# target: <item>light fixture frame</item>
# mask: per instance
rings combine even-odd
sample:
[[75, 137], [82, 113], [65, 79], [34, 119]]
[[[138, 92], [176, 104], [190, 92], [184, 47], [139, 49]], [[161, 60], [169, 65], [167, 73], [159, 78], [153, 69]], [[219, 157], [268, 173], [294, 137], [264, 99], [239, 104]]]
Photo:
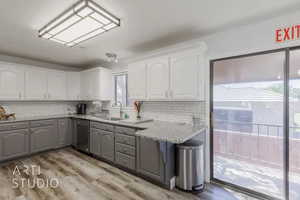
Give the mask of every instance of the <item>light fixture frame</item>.
[[[93, 1], [91, 0], [80, 0], [62, 13], [52, 20], [38, 31], [38, 36], [45, 39], [60, 43], [67, 46], [72, 47], [91, 39], [111, 30], [121, 26], [121, 20], [110, 12], [105, 9]], [[55, 36], [65, 31], [74, 25], [85, 19], [86, 17], [90, 17], [90, 16], [95, 13], [96, 13], [100, 15], [104, 18], [110, 22], [107, 24], [105, 24], [94, 18], [93, 19], [101, 24], [102, 24], [102, 26], [89, 32], [82, 35], [76, 38], [71, 41], [64, 41], [57, 39], [55, 39]], [[76, 16], [80, 18], [80, 19], [70, 25], [59, 31], [50, 37], [45, 38], [44, 36], [57, 27], [65, 22], [73, 16]], [[97, 34], [87, 38], [77, 43], [73, 42], [92, 33], [101, 29], [104, 31]], [[93, 12], [88, 15], [83, 17], [78, 14], [81, 11], [86, 8], [90, 8]], [[105, 25], [106, 26], [112, 25], [113, 23], [115, 26], [111, 28], [107, 29], [105, 29]], [[83, 2], [83, 4], [80, 8], [75, 11], [75, 8], [81, 4], [82, 4]], [[91, 6], [94, 6], [101, 11], [101, 12], [100, 12], [93, 7]], [[69, 11], [70, 13], [68, 16], [64, 17]], [[73, 43], [73, 45], [67, 45], [71, 43]], [[102, 12], [106, 14], [104, 14], [100, 13]], [[58, 23], [56, 22], [59, 21]], [[54, 26], [52, 25], [55, 24]], [[54, 40], [59, 40], [57, 41]]]

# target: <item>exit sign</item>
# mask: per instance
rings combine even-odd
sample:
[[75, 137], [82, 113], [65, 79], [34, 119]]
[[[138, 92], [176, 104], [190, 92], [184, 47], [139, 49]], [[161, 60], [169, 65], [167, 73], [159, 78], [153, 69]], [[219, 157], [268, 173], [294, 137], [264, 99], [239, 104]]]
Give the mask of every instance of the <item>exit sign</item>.
[[290, 27], [280, 28], [275, 30], [275, 41], [278, 43], [300, 39], [300, 25], [295, 25]]

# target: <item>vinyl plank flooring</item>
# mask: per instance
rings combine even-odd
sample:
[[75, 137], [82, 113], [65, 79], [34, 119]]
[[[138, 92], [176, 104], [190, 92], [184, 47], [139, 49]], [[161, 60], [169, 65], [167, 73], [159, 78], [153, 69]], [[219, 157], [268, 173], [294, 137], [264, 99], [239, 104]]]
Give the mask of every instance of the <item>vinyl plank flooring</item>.
[[[225, 190], [216, 186], [208, 185], [207, 190], [200, 194], [194, 194], [188, 193], [178, 190], [169, 191], [144, 180], [101, 161], [95, 159], [79, 152], [71, 148], [67, 148], [39, 154], [31, 157], [5, 163], [0, 166], [0, 200], [80, 200], [141, 200], [232, 200], [237, 200], [235, 199], [248, 200], [252, 199], [237, 193]], [[38, 179], [45, 183], [50, 180], [55, 179], [59, 182], [58, 187], [38, 187], [34, 182]], [[40, 166], [40, 173], [33, 173], [26, 171], [26, 166]], [[17, 165], [20, 173], [13, 173]], [[15, 187], [13, 180], [18, 182], [19, 186]], [[20, 184], [25, 180], [31, 183]]]

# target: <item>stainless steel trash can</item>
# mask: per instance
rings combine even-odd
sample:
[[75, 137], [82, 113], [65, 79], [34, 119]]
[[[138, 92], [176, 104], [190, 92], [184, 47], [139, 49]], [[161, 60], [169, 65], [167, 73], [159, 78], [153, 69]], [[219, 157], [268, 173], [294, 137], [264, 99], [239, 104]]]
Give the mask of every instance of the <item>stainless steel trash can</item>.
[[191, 140], [185, 143], [177, 145], [176, 152], [176, 175], [177, 173], [176, 182], [176, 186], [181, 189], [189, 191], [196, 191], [203, 190], [204, 186], [204, 146], [202, 142], [197, 140]]

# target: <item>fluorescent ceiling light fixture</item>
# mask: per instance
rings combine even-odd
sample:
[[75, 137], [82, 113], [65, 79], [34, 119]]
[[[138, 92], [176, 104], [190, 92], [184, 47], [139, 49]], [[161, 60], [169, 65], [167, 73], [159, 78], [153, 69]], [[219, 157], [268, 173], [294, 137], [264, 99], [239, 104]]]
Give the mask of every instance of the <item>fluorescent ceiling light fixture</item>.
[[110, 30], [120, 26], [120, 19], [116, 17], [94, 2], [90, 0], [81, 0], [75, 4], [70, 8], [49, 23], [40, 30], [39, 31], [39, 37], [63, 44], [70, 47], [74, 46], [78, 44]]

